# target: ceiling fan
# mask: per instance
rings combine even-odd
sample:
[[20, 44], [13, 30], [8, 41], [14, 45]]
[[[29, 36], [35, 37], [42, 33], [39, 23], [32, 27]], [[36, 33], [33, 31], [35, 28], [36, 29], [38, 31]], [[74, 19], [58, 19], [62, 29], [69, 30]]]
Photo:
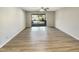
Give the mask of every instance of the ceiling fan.
[[47, 7], [41, 7], [40, 11], [48, 11], [49, 8]]

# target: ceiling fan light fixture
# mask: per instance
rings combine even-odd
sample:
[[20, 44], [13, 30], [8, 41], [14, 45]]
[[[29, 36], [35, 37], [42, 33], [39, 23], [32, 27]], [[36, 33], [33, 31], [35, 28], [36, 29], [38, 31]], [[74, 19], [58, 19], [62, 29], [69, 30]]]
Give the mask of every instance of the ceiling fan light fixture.
[[47, 8], [41, 7], [40, 11], [48, 11], [49, 8]]
[[44, 9], [40, 9], [40, 11], [46, 11]]

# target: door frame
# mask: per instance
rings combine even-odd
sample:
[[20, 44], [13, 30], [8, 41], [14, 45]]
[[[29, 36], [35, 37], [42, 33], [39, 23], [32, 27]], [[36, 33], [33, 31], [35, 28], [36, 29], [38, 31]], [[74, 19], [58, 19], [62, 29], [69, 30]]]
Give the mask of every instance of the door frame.
[[31, 14], [31, 27], [33, 27], [32, 24], [32, 15], [45, 15], [46, 25], [47, 27], [47, 21], [46, 14]]

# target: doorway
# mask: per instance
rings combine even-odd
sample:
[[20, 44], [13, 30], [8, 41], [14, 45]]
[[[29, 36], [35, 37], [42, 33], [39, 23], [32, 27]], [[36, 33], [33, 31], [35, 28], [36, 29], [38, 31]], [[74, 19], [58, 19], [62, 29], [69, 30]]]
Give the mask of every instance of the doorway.
[[33, 14], [32, 17], [32, 26], [46, 26], [46, 15], [44, 14]]

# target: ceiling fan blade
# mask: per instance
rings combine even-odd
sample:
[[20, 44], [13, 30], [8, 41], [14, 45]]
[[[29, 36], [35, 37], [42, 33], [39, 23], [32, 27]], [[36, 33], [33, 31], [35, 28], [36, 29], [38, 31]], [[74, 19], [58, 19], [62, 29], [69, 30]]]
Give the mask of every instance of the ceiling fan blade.
[[41, 7], [42, 10], [47, 11], [48, 11], [49, 8], [47, 7]]
[[47, 8], [49, 7], [45, 8], [45, 11], [48, 11], [49, 8]]
[[44, 9], [44, 7], [41, 7], [41, 9]]

